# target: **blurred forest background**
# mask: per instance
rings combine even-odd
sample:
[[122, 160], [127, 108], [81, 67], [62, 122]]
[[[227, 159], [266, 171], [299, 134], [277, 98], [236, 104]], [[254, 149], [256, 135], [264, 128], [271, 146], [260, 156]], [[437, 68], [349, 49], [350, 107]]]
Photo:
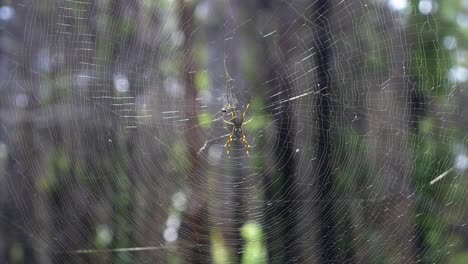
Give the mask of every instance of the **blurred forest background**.
[[[467, 173], [468, 90], [468, 1], [462, 0], [120, 0], [2, 0], [0, 10], [0, 263], [443, 263], [468, 263], [468, 214]], [[248, 155], [241, 140], [242, 132], [237, 130], [228, 156], [224, 146], [232, 129], [231, 110], [239, 116], [246, 110], [242, 128], [251, 147]]]

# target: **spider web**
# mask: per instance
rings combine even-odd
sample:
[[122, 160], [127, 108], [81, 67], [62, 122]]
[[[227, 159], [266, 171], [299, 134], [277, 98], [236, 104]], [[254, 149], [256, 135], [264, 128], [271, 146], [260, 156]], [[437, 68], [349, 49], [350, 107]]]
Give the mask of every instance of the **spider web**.
[[[0, 231], [0, 261], [35, 263], [352, 263], [463, 262], [466, 251], [466, 170], [465, 114], [466, 52], [463, 47], [467, 5], [464, 1], [405, 0], [355, 1], [252, 1], [46, 0], [5, 2], [0, 8], [2, 63], [0, 156], [1, 160]], [[228, 156], [225, 145], [232, 130], [230, 106], [240, 114], [249, 105], [242, 129], [251, 147], [248, 155], [237, 132]]]

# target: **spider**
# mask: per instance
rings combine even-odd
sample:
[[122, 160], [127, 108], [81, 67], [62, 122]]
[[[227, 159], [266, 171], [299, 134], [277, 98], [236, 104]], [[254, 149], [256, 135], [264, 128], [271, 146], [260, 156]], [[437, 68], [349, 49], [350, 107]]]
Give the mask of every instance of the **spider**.
[[245, 147], [247, 155], [249, 155], [249, 151], [250, 147], [247, 140], [242, 128], [243, 125], [248, 123], [253, 120], [251, 119], [249, 120], [244, 122], [245, 116], [247, 111], [249, 107], [248, 103], [243, 112], [238, 110], [235, 110], [228, 102], [228, 105], [221, 111], [226, 112], [229, 110], [231, 115], [231, 119], [229, 121], [225, 120], [223, 121], [226, 123], [233, 126], [233, 128], [231, 132], [227, 141], [224, 146], [226, 150], [228, 156], [230, 153], [231, 144], [236, 136], [237, 139], [236, 132], [240, 132], [241, 134], [241, 138], [240, 138]]

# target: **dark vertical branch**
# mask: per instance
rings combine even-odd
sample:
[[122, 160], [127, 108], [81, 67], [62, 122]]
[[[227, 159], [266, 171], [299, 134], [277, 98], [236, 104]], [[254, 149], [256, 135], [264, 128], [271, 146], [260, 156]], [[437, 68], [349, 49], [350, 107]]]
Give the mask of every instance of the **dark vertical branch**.
[[[134, 212], [134, 203], [135, 196], [134, 192], [127, 192], [135, 187], [135, 185], [131, 167], [135, 162], [133, 143], [134, 143], [133, 137], [129, 138], [119, 134], [123, 133], [121, 121], [117, 116], [112, 119], [112, 130], [108, 133], [115, 143], [111, 145], [112, 153], [117, 153], [118, 160], [114, 169], [115, 181], [113, 184], [113, 196], [118, 198], [110, 201], [114, 216], [112, 219], [112, 228], [114, 232], [119, 238], [112, 241], [111, 248], [134, 247], [135, 245], [133, 228], [134, 224], [132, 217], [127, 217]], [[111, 81], [114, 74], [127, 67], [131, 69], [134, 64], [132, 58], [127, 57], [129, 53], [128, 51], [134, 49], [137, 44], [135, 31], [131, 29], [128, 34], [119, 34], [115, 35], [118, 45], [113, 45], [112, 48], [110, 67], [107, 78]], [[111, 2], [111, 9], [116, 15], [111, 17], [113, 21], [111, 24], [122, 28], [121, 23], [127, 19], [128, 13], [132, 12], [137, 14], [136, 6], [132, 5], [127, 5], [128, 1], [116, 0]], [[122, 258], [134, 258], [134, 252], [121, 252], [112, 256], [114, 263], [120, 262]], [[129, 82], [132, 84], [128, 92], [134, 95], [136, 86], [133, 82]], [[116, 96], [120, 96], [113, 88], [111, 92]], [[133, 52], [131, 56], [136, 56], [138, 52]], [[124, 73], [130, 77], [129, 70]], [[125, 123], [132, 119], [127, 118]], [[115, 30], [122, 30], [119, 27]], [[127, 64], [124, 66], [120, 64]]]
[[[197, 152], [196, 146], [200, 146], [201, 139], [198, 137], [199, 133], [191, 129], [187, 129], [185, 136], [187, 141], [193, 144], [187, 144], [188, 148], [188, 157], [191, 164], [191, 170], [188, 181], [192, 192], [192, 197], [189, 210], [184, 217], [181, 227], [181, 240], [183, 241], [180, 252], [183, 259], [181, 263], [210, 263], [210, 251], [209, 228], [207, 217], [208, 211], [203, 196], [204, 192], [198, 188], [203, 185], [202, 172], [202, 165]], [[193, 53], [193, 35], [195, 28], [193, 19], [194, 7], [193, 3], [180, 0], [179, 5], [180, 26], [185, 38], [183, 60], [183, 77], [185, 85], [185, 111], [187, 116], [198, 116], [197, 103], [197, 91], [194, 76], [196, 69]], [[197, 120], [193, 118], [186, 122], [187, 127], [191, 128], [196, 127]]]
[[426, 115], [426, 105], [424, 95], [423, 97], [422, 92], [417, 89], [417, 84], [415, 83], [420, 83], [420, 81], [416, 81], [418, 82], [410, 82], [409, 87], [410, 85], [409, 100], [409, 109], [410, 127], [413, 131], [414, 133], [418, 133], [419, 131], [419, 123], [422, 118]]
[[[421, 81], [416, 79], [418, 77], [412, 77], [408, 87], [410, 90], [408, 95], [409, 113], [409, 126], [412, 131], [415, 135], [418, 135], [420, 130], [419, 126], [420, 120], [424, 118], [427, 113], [426, 104], [424, 96], [421, 91], [418, 90], [418, 86]], [[428, 250], [427, 237], [426, 231], [423, 225], [416, 219], [413, 232], [415, 237], [413, 245], [415, 255], [415, 259], [420, 263], [425, 263], [428, 261], [424, 259], [425, 253]], [[429, 215], [427, 209], [418, 202], [416, 202], [414, 215]], [[417, 187], [417, 183], [413, 181], [413, 188]], [[417, 176], [415, 174], [415, 179]]]
[[[244, 245], [243, 240], [240, 235], [240, 231], [242, 227], [245, 222], [245, 208], [243, 191], [245, 187], [243, 183], [243, 172], [239, 165], [234, 167], [232, 172], [234, 180], [232, 189], [234, 197], [233, 196], [234, 208], [234, 217], [235, 225], [234, 223], [235, 232], [233, 235], [235, 243], [234, 249], [237, 256], [237, 263], [239, 263], [242, 258], [243, 253], [244, 249]], [[240, 157], [239, 151], [233, 151], [233, 154], [237, 156], [234, 157]]]
[[[273, 187], [272, 175], [269, 175], [263, 172], [262, 179], [263, 193], [265, 201], [263, 211], [263, 224], [265, 231], [266, 236], [265, 237], [268, 263], [273, 263], [273, 259], [279, 259], [275, 256], [278, 252], [275, 248], [275, 242], [277, 237], [278, 237], [275, 231], [275, 225], [276, 219], [279, 213], [272, 209], [278, 207], [269, 205], [273, 205], [273, 202], [275, 191]], [[261, 63], [266, 66], [271, 64], [269, 63], [267, 51], [268, 49], [267, 44], [264, 38], [260, 40], [262, 41], [262, 48], [260, 52], [261, 59]], [[271, 9], [272, 2], [267, 0], [259, 0], [256, 4], [258, 9], [267, 11]], [[269, 67], [266, 71], [268, 72], [267, 78], [274, 77], [274, 71], [273, 67]], [[251, 7], [250, 10], [254, 10]]]
[[[408, 83], [409, 93], [408, 91], [409, 119], [409, 127], [414, 135], [419, 135], [420, 127], [420, 121], [424, 119], [428, 113], [426, 98], [420, 86], [424, 83], [423, 78], [416, 76], [411, 76]], [[427, 231], [423, 224], [421, 224], [421, 219], [416, 218], [413, 233], [414, 237], [413, 250], [414, 248], [415, 258], [418, 262], [423, 264], [429, 262], [425, 257], [429, 249]], [[430, 212], [428, 212], [427, 207], [423, 205], [421, 201], [417, 200], [416, 201], [413, 214], [414, 216], [421, 215], [430, 215]], [[418, 185], [417, 180], [418, 176], [416, 173], [413, 175], [412, 188], [417, 189]], [[409, 69], [420, 67], [420, 65], [410, 65]], [[410, 48], [417, 51], [418, 47], [414, 46]], [[414, 24], [418, 26], [418, 23]]]
[[264, 187], [264, 192], [265, 200], [263, 212], [263, 225], [265, 229], [267, 249], [267, 256], [270, 264], [276, 252], [274, 249], [275, 241], [274, 234], [275, 234], [273, 225], [275, 221], [274, 220], [276, 216], [275, 211], [271, 210], [269, 206], [272, 202], [274, 194], [273, 189], [271, 178], [267, 175], [263, 175], [262, 180], [262, 184]]
[[[278, 148], [275, 152], [275, 162], [279, 175], [281, 185], [276, 191], [275, 197], [279, 197], [279, 204], [274, 208], [278, 208], [276, 214], [280, 216], [280, 229], [281, 240], [285, 249], [285, 253], [284, 257], [287, 263], [302, 263], [301, 259], [300, 244], [298, 240], [297, 228], [298, 224], [297, 205], [298, 198], [296, 193], [297, 187], [295, 180], [294, 135], [295, 135], [293, 123], [294, 115], [290, 105], [287, 101], [277, 110], [275, 124], [277, 135], [277, 144]], [[273, 84], [281, 90], [286, 98], [289, 98], [288, 91], [292, 90], [288, 81], [283, 79], [281, 75], [278, 76], [275, 71], [271, 71], [270, 80], [277, 80]], [[276, 97], [275, 101], [282, 100]]]
[[[298, 229], [299, 220], [297, 203], [299, 199], [296, 180], [296, 166], [294, 146], [295, 142], [295, 134], [293, 105], [285, 99], [290, 98], [290, 93], [293, 89], [292, 84], [288, 79], [282, 64], [287, 64], [287, 59], [283, 58], [278, 61], [277, 53], [270, 55], [267, 41], [263, 38], [259, 40], [262, 44], [261, 54], [264, 77], [268, 82], [269, 89], [273, 91], [277, 96], [270, 98], [268, 104], [275, 102], [285, 102], [271, 111], [275, 117], [276, 147], [274, 154], [275, 172], [270, 175], [264, 175], [262, 181], [265, 199], [264, 222], [269, 263], [303, 263], [303, 258]], [[281, 3], [279, 7], [272, 3], [260, 0], [256, 2], [257, 8], [272, 12], [272, 8], [280, 8], [283, 12], [280, 17], [281, 24], [289, 24], [289, 13], [283, 11], [289, 9], [287, 4]], [[292, 48], [291, 37], [285, 27], [279, 27], [279, 38], [277, 45], [278, 51], [285, 52]]]
[[331, 92], [331, 77], [329, 72], [330, 68], [329, 64], [331, 53], [331, 42], [328, 19], [330, 6], [328, 0], [316, 0], [313, 10], [317, 17], [310, 17], [310, 19], [316, 21], [317, 34], [315, 44], [317, 51], [316, 64], [318, 68], [317, 72], [318, 84], [317, 88], [318, 92], [316, 101], [317, 113], [318, 135], [316, 155], [319, 159], [318, 166], [318, 184], [319, 213], [318, 217], [320, 226], [320, 239], [321, 255], [323, 263], [329, 263], [336, 260], [337, 251], [336, 246], [336, 233], [335, 204], [332, 195], [334, 180], [334, 176], [332, 170], [332, 161], [333, 155], [332, 151], [333, 145], [333, 141], [331, 127], [331, 113], [330, 106], [331, 100], [329, 96]]
[[[35, 232], [30, 228], [37, 224], [35, 207], [36, 203], [34, 194], [36, 193], [35, 182], [40, 161], [40, 153], [36, 138], [36, 128], [32, 118], [30, 118], [39, 105], [34, 85], [37, 81], [30, 68], [35, 63], [34, 58], [37, 54], [38, 48], [31, 43], [37, 43], [37, 34], [19, 34], [11, 39], [18, 48], [17, 52], [22, 55], [12, 59], [19, 62], [13, 77], [14, 81], [10, 82], [8, 88], [12, 90], [14, 95], [21, 90], [27, 98], [25, 109], [15, 109], [16, 114], [18, 118], [14, 126], [8, 128], [6, 140], [8, 152], [5, 180], [7, 191], [6, 200], [0, 214], [0, 231], [5, 233], [5, 251], [0, 253], [0, 261], [6, 263], [37, 263], [37, 255], [35, 251]], [[17, 8], [18, 23], [14, 25], [6, 32], [22, 32], [28, 23], [34, 21], [36, 14], [27, 8]], [[22, 251], [19, 259], [15, 259], [14, 249]], [[31, 23], [32, 32], [39, 27], [35, 24]], [[1, 128], [6, 129], [3, 123]], [[13, 109], [14, 105], [10, 105]]]

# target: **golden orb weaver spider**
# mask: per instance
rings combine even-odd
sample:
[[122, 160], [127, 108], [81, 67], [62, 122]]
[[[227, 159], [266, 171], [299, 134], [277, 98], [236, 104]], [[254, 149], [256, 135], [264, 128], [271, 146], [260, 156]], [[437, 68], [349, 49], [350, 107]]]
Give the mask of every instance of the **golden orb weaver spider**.
[[241, 138], [242, 142], [245, 147], [247, 155], [249, 155], [250, 144], [249, 145], [244, 132], [242, 126], [250, 122], [253, 118], [249, 120], [244, 122], [245, 116], [247, 111], [249, 107], [248, 103], [243, 112], [235, 109], [229, 102], [228, 105], [221, 111], [225, 112], [230, 111], [231, 117], [230, 121], [223, 120], [225, 123], [233, 126], [233, 128], [229, 135], [228, 139], [224, 146], [228, 156], [230, 153], [230, 149], [233, 141], [236, 137], [236, 132], [241, 132]]

